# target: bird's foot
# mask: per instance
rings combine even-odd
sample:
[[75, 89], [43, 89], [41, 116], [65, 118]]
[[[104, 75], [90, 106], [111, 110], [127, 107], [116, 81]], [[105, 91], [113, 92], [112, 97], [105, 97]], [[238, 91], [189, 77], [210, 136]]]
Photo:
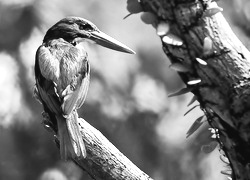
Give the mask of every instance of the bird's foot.
[[51, 123], [49, 115], [47, 112], [43, 111], [42, 114], [43, 118], [42, 123], [45, 129], [49, 132], [55, 132], [54, 125]]

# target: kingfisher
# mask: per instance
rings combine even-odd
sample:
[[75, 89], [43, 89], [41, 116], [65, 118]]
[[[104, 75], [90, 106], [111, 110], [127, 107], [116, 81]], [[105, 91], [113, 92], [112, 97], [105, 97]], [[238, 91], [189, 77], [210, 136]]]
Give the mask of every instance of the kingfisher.
[[108, 48], [126, 53], [135, 54], [135, 52], [125, 45], [113, 38], [102, 32], [90, 21], [79, 17], [66, 17], [55, 24], [45, 34], [42, 45], [38, 49], [36, 53], [35, 62], [35, 95], [41, 102], [50, 122], [56, 127], [55, 129], [60, 145], [60, 153], [61, 159], [66, 160], [73, 158], [86, 158], [86, 148], [83, 140], [81, 136], [77, 111], [84, 103], [88, 90], [90, 78], [90, 67], [87, 53], [83, 46], [79, 44], [87, 40]]

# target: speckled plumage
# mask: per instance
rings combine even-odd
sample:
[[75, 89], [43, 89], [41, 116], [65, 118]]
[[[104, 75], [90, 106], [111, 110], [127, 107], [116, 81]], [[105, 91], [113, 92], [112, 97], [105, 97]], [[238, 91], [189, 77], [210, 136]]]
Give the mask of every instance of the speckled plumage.
[[57, 124], [58, 134], [60, 143], [61, 157], [66, 160], [72, 157], [86, 157], [86, 152], [83, 140], [81, 138], [76, 110], [81, 107], [85, 100], [87, 94], [89, 83], [89, 75], [90, 71], [87, 53], [81, 45], [68, 42], [62, 38], [57, 39], [49, 39], [42, 44], [38, 49], [36, 55], [35, 71], [36, 79], [36, 84], [40, 98], [44, 106], [44, 109], [50, 116], [51, 121]]
[[78, 115], [76, 110], [81, 107], [85, 100], [87, 94], [89, 83], [89, 75], [90, 71], [87, 54], [83, 47], [78, 44], [80, 42], [85, 39], [93, 41], [102, 46], [115, 50], [133, 54], [135, 52], [123, 44], [102, 32], [91, 22], [82, 18], [76, 17], [68, 17], [59, 21], [48, 30], [44, 38], [43, 43], [38, 49], [36, 54], [35, 71], [36, 82], [35, 95], [42, 103], [45, 111], [51, 124], [56, 125], [55, 130], [60, 143], [60, 150], [61, 158], [65, 160], [72, 158], [86, 158], [86, 150], [80, 131], [78, 124]]
[[[37, 52], [37, 56], [39, 57], [38, 62], [41, 74], [45, 79], [53, 81], [55, 87], [59, 96], [62, 101], [62, 106], [65, 107], [65, 103], [68, 103], [69, 95], [73, 99], [75, 99], [74, 106], [77, 109], [82, 105], [85, 99], [87, 93], [87, 89], [89, 82], [89, 66], [86, 52], [83, 47], [78, 45], [74, 46], [61, 38], [59, 39], [53, 40], [40, 46]], [[72, 107], [69, 109], [62, 109], [64, 114], [65, 115], [69, 114], [74, 108]], [[80, 90], [82, 85], [84, 90], [85, 91], [78, 92], [79, 88]], [[72, 96], [78, 96], [74, 98]]]

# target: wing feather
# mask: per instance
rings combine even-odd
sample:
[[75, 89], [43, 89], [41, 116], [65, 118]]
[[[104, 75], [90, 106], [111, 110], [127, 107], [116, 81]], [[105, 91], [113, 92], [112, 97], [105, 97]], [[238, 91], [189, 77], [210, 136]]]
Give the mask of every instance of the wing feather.
[[60, 99], [54, 90], [55, 86], [52, 80], [50, 80], [54, 78], [52, 78], [53, 72], [58, 72], [56, 71], [54, 67], [54, 71], [53, 71], [53, 68], [50, 69], [48, 64], [45, 63], [51, 63], [47, 58], [50, 56], [46, 54], [48, 53], [48, 52], [44, 46], [40, 46], [37, 51], [36, 53], [35, 72], [36, 82], [36, 86], [38, 91], [44, 107], [47, 107], [44, 109], [48, 109], [52, 112], [56, 114], [61, 113], [60, 103]]
[[47, 46], [42, 46], [38, 49], [37, 54], [37, 58], [40, 74], [43, 79], [43, 84], [38, 80], [38, 89], [41, 97], [53, 112], [59, 112], [57, 107], [59, 101], [61, 104], [61, 110], [64, 115], [69, 115], [72, 111], [81, 107], [85, 100], [87, 94], [89, 83], [89, 66], [86, 51], [81, 48], [74, 46], [59, 39], [60, 40], [54, 40]]
[[44, 109], [49, 115], [52, 122], [57, 123], [60, 142], [60, 146], [61, 156], [63, 159], [67, 159], [69, 154], [75, 153], [77, 157], [81, 156], [86, 158], [86, 151], [84, 143], [82, 139], [78, 125], [78, 119], [76, 111], [83, 103], [86, 97], [89, 84], [89, 66], [87, 58], [87, 53], [83, 50], [68, 43], [61, 39], [57, 39], [42, 45], [38, 49], [36, 54], [35, 71], [37, 92], [39, 99], [41, 99]]

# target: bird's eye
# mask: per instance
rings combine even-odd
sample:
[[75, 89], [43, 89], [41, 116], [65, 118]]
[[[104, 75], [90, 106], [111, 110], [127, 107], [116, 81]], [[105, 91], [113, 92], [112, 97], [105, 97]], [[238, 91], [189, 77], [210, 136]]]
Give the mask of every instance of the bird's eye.
[[93, 30], [93, 28], [90, 24], [86, 23], [87, 24], [79, 24], [79, 28], [80, 30], [91, 31]]

